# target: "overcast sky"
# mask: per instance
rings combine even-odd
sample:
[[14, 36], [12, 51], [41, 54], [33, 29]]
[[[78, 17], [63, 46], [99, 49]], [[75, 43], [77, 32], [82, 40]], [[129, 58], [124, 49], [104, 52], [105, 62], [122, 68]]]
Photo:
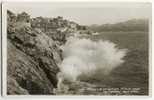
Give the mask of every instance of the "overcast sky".
[[44, 17], [53, 17], [62, 16], [66, 19], [68, 19], [76, 22], [83, 25], [100, 24], [110, 23], [114, 23], [122, 21], [125, 21], [134, 18], [150, 18], [151, 16], [151, 4], [147, 3], [68, 3], [64, 2], [66, 3], [9, 3], [5, 4], [5, 8], [6, 6], [7, 8], [15, 13], [19, 13], [23, 11], [27, 12], [28, 13], [33, 17], [43, 16]]

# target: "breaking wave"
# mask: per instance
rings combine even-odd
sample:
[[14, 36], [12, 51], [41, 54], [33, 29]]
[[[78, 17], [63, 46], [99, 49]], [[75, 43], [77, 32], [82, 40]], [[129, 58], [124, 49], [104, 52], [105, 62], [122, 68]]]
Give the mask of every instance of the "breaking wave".
[[98, 71], [102, 73], [103, 74], [109, 74], [111, 70], [118, 66], [124, 62], [123, 58], [126, 54], [127, 50], [125, 49], [120, 49], [116, 47], [116, 44], [109, 41], [101, 41], [103, 40], [97, 41], [93, 41], [89, 39], [76, 37], [70, 37], [66, 40], [68, 41], [61, 47], [63, 51], [63, 60], [61, 64], [59, 66], [60, 70], [60, 74], [59, 72], [58, 77], [60, 84], [63, 80], [74, 81], [78, 81], [81, 76], [95, 77], [96, 76], [92, 76]]

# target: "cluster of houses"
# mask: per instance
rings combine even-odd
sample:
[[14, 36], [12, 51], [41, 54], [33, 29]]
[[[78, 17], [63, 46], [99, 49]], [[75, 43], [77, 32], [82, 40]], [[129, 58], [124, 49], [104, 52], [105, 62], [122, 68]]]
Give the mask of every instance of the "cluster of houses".
[[56, 30], [57, 32], [57, 30], [63, 32], [68, 31], [72, 32], [70, 31], [75, 31], [83, 29], [87, 29], [85, 28], [87, 27], [79, 25], [76, 23], [72, 21], [69, 21], [62, 18], [64, 17], [59, 16], [55, 18], [48, 18], [40, 17], [32, 18], [31, 22], [31, 26], [34, 28], [38, 28], [45, 32], [54, 31]]
[[88, 34], [92, 32], [88, 31], [86, 26], [80, 25], [72, 21], [69, 21], [65, 19], [62, 18], [64, 17], [59, 16], [55, 18], [51, 18], [41, 17], [30, 18], [30, 14], [29, 16], [26, 12], [23, 12], [19, 14], [15, 15], [15, 14], [8, 10], [7, 13], [8, 14], [7, 21], [8, 19], [8, 24], [14, 25], [18, 28], [25, 26], [29, 26], [33, 28], [38, 29], [47, 34], [52, 36], [56, 39], [61, 37], [62, 40], [64, 38], [63, 33], [76, 33], [78, 32], [80, 34], [84, 33]]

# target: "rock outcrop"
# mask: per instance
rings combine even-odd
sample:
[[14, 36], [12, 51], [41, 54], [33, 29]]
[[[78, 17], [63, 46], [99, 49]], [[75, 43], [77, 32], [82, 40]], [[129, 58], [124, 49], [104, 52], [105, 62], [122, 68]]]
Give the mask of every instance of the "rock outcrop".
[[[30, 27], [25, 25], [21, 26], [20, 27], [15, 24], [19, 23], [22, 24], [23, 22], [20, 23], [20, 21], [13, 23], [9, 20], [8, 21], [8, 26], [7, 30], [8, 36], [7, 46], [8, 50], [7, 63], [8, 64], [7, 69], [7, 93], [12, 95], [13, 94], [53, 94], [53, 88], [55, 88], [57, 84], [57, 82], [56, 75], [59, 70], [57, 64], [61, 62], [61, 55], [60, 57], [61, 52], [59, 48], [54, 41], [45, 34], [40, 31], [34, 29]], [[13, 17], [16, 18], [16, 16]]]

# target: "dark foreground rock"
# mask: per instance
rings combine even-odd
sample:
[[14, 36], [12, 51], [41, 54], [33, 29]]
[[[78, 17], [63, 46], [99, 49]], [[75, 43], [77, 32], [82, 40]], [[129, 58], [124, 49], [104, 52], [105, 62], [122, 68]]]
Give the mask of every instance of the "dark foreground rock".
[[[59, 71], [59, 69], [57, 65], [61, 62], [61, 52], [59, 48], [54, 41], [41, 31], [37, 30], [34, 29], [29, 26], [27, 22], [17, 21], [18, 17], [17, 17], [12, 13], [8, 12], [8, 23], [7, 34], [8, 38], [7, 43], [7, 53], [8, 51], [7, 60], [7, 65], [8, 63], [7, 70], [7, 93], [11, 95], [16, 94], [53, 94], [53, 89], [56, 88], [57, 84], [57, 80], [56, 75]], [[26, 15], [25, 12], [24, 15]]]
[[8, 60], [7, 75], [8, 75], [7, 79], [8, 83], [7, 92], [9, 94], [53, 94], [53, 87], [52, 81], [57, 81], [55, 80], [50, 81], [48, 77], [47, 76], [46, 72], [39, 66], [39, 62], [34, 61], [34, 59], [23, 52], [19, 50], [13, 45], [8, 40]]

